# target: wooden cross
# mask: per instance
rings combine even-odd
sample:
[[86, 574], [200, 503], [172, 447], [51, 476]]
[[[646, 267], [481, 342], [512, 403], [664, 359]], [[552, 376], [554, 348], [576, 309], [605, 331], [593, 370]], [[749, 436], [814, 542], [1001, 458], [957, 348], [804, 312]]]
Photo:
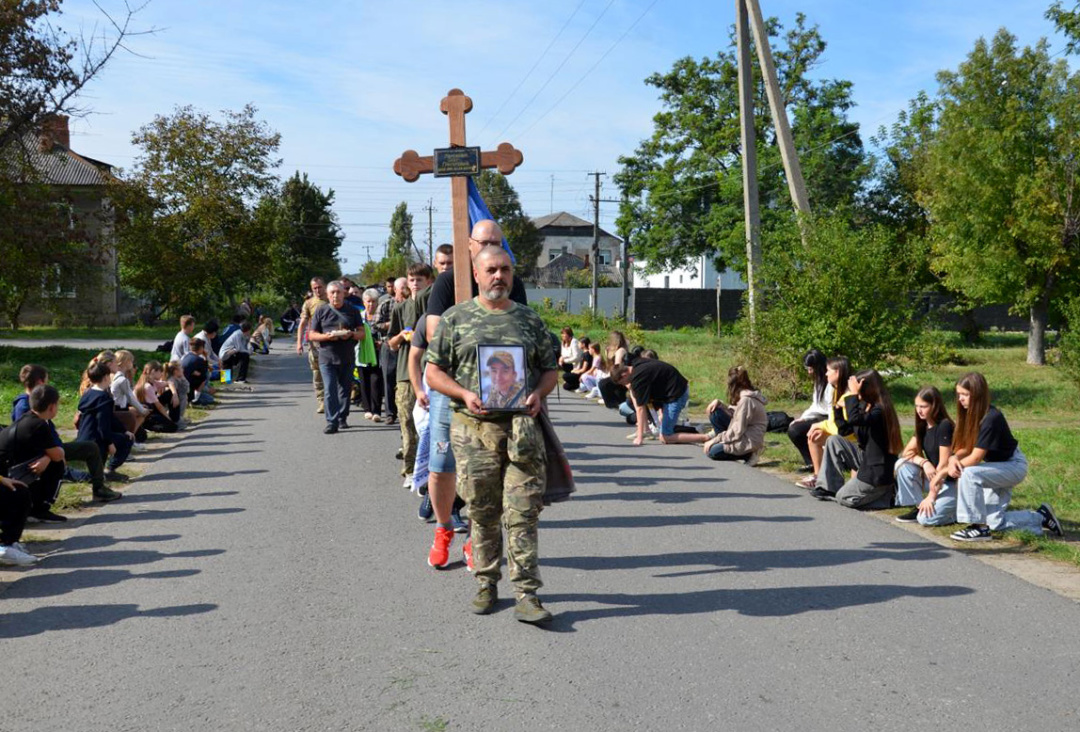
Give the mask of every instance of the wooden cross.
[[[472, 271], [468, 245], [470, 234], [468, 211], [468, 186], [465, 174], [451, 177], [454, 259], [455, 296], [458, 304], [472, 298]], [[465, 116], [472, 108], [472, 100], [459, 89], [451, 89], [441, 101], [440, 110], [449, 117], [450, 147], [466, 147]], [[505, 142], [498, 145], [495, 151], [481, 152], [480, 169], [497, 169], [504, 175], [510, 175], [523, 161], [522, 152], [509, 143]], [[434, 156], [420, 156], [415, 150], [407, 150], [394, 163], [393, 170], [407, 182], [415, 182], [420, 175], [434, 173]]]

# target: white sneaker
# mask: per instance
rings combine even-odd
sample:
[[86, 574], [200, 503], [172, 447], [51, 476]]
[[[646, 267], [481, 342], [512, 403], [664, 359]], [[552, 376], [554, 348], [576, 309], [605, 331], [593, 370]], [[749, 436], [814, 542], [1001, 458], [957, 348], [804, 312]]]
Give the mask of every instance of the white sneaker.
[[409, 472], [404, 478], [403, 487], [408, 489], [412, 489], [413, 485], [413, 474]]
[[0, 565], [19, 566], [25, 566], [37, 563], [38, 558], [22, 550], [16, 545], [0, 546]]
[[139, 443], [137, 442], [132, 444], [132, 450], [140, 452], [146, 451], [148, 449], [146, 443]]

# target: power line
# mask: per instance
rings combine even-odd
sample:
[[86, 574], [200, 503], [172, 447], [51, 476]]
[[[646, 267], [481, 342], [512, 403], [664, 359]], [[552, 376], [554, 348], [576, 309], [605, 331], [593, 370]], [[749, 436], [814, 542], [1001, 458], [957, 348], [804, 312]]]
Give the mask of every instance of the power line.
[[549, 76], [541, 87], [503, 130], [495, 136], [498, 139], [502, 138], [505, 133], [522, 115], [532, 104], [575, 53], [606, 13], [610, 7], [614, 4], [615, 0], [609, 0], [608, 4], [585, 33], [574, 47], [570, 51], [563, 60]]

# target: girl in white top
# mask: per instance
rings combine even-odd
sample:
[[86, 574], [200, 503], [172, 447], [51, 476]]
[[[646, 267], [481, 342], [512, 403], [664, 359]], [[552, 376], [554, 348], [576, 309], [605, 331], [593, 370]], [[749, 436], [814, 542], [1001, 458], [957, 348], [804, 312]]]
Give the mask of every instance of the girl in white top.
[[560, 355], [558, 362], [559, 367], [565, 372], [570, 372], [582, 359], [583, 353], [579, 341], [574, 337], [573, 330], [569, 327], [564, 327], [561, 332]]
[[[126, 412], [133, 415], [126, 420], [122, 420], [132, 433], [139, 437], [141, 428], [145, 419], [149, 413], [149, 409], [141, 403], [135, 394], [132, 381], [134, 376], [135, 364], [134, 355], [128, 350], [117, 350], [115, 354], [116, 371], [113, 377], [110, 389], [117, 411], [122, 413]], [[136, 439], [136, 445], [141, 444], [140, 440]], [[133, 418], [133, 424], [126, 423]], [[143, 438], [145, 442], [145, 435], [141, 435]]]
[[804, 462], [804, 470], [813, 471], [813, 461], [808, 439], [808, 433], [813, 425], [827, 418], [831, 411], [835, 388], [827, 380], [827, 359], [819, 349], [812, 349], [804, 355], [803, 364], [806, 371], [813, 381], [812, 402], [799, 418], [790, 423], [788, 430], [789, 438], [799, 452]]

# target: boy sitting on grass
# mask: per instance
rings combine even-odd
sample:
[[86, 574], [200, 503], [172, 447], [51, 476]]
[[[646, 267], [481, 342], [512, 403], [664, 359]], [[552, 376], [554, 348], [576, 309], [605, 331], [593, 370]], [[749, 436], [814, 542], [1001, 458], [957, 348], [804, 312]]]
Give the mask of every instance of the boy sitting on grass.
[[[96, 443], [77, 440], [61, 444], [64, 451], [66, 466], [63, 479], [70, 482], [91, 483], [94, 497], [98, 500], [107, 502], [121, 498], [122, 494], [112, 490], [105, 485], [103, 465]], [[30, 394], [38, 385], [48, 385], [49, 377], [47, 369], [41, 365], [27, 364], [20, 371], [20, 381], [24, 386], [25, 392], [14, 400], [11, 417], [13, 425], [31, 410], [30, 401]], [[71, 461], [84, 463], [89, 472], [78, 470], [69, 465]]]
[[78, 407], [79, 413], [78, 436], [80, 441], [88, 441], [96, 444], [101, 460], [105, 462], [107, 467], [105, 478], [109, 480], [126, 481], [126, 477], [116, 471], [128, 458], [134, 442], [134, 435], [126, 431], [114, 414], [115, 404], [109, 389], [111, 381], [111, 371], [107, 363], [95, 362], [87, 370], [86, 374], [91, 386], [81, 397]]
[[0, 462], [7, 466], [8, 476], [28, 486], [30, 501], [29, 517], [41, 522], [58, 523], [66, 521], [66, 517], [52, 512], [51, 508], [58, 495], [65, 468], [65, 455], [59, 438], [51, 421], [55, 417], [59, 401], [59, 393], [53, 386], [37, 385], [29, 396], [30, 409], [15, 423], [0, 433]]

